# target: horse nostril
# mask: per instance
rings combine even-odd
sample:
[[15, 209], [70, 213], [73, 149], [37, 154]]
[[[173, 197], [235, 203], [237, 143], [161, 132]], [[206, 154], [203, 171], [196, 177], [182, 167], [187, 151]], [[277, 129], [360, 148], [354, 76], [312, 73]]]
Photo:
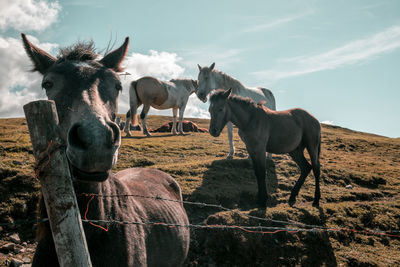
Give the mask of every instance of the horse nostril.
[[68, 133], [68, 144], [71, 146], [82, 149], [86, 149], [88, 146], [88, 145], [85, 141], [84, 134], [84, 130], [82, 126], [78, 123], [75, 123], [70, 129]]
[[115, 146], [119, 146], [120, 144], [121, 137], [120, 134], [120, 130], [117, 124], [113, 122], [109, 122], [107, 123], [111, 130], [111, 135], [112, 145]]

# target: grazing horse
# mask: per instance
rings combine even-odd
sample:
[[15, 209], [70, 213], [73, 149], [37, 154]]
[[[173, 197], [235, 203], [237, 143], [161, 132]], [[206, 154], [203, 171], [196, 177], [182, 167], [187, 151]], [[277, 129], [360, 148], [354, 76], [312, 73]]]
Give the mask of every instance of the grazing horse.
[[[201, 101], [207, 102], [207, 96], [212, 90], [217, 88], [227, 90], [232, 88], [234, 94], [245, 97], [249, 97], [257, 103], [264, 100], [265, 104], [264, 105], [270, 109], [276, 110], [275, 98], [270, 90], [265, 88], [258, 87], [254, 88], [248, 87], [244, 85], [238, 80], [232, 77], [227, 74], [215, 69], [214, 68], [216, 63], [212, 63], [210, 67], [202, 67], [198, 65], [199, 70], [198, 79], [198, 89], [196, 92], [196, 94]], [[231, 122], [228, 122], [227, 125], [229, 145], [230, 149], [228, 154], [227, 159], [232, 159], [234, 154], [233, 133], [233, 127]], [[271, 158], [271, 154], [268, 154], [268, 158]]]
[[[110, 224], [107, 231], [84, 222], [84, 230], [93, 266], [181, 266], [187, 256], [190, 231], [184, 227], [174, 227], [152, 226], [147, 222], [159, 222], [184, 225], [188, 224], [188, 218], [182, 203], [181, 189], [178, 184], [170, 175], [154, 169], [136, 168], [126, 169], [115, 174], [111, 173], [111, 169], [116, 163], [121, 140], [120, 130], [115, 122], [117, 110], [117, 98], [122, 88], [117, 72], [121, 72], [121, 64], [128, 50], [128, 37], [121, 47], [105, 55], [101, 60], [97, 60], [98, 55], [94, 51], [93, 43], [80, 43], [68, 48], [62, 49], [57, 59], [34, 45], [22, 34], [23, 45], [34, 66], [34, 71], [40, 72], [43, 76], [42, 85], [49, 99], [55, 101], [59, 118], [62, 137], [66, 144], [66, 152], [70, 167], [81, 215], [91, 219], [136, 222], [136, 224]], [[38, 242], [32, 266], [59, 266], [54, 244], [48, 223], [40, 223], [37, 236]], [[136, 197], [128, 197], [125, 195], [136, 195], [159, 197], [175, 200], [175, 202]], [[124, 195], [120, 197], [95, 197], [91, 200], [83, 194], [116, 195]], [[41, 219], [48, 217], [42, 200], [39, 207]]]
[[130, 109], [126, 115], [126, 122], [124, 130], [127, 136], [130, 136], [130, 121], [135, 127], [138, 123], [136, 113], [139, 106], [143, 104], [143, 108], [140, 116], [142, 120], [143, 129], [143, 133], [148, 136], [151, 136], [146, 125], [146, 118], [150, 108], [150, 106], [157, 109], [167, 109], [172, 108], [173, 112], [173, 123], [172, 132], [175, 136], [177, 133], [176, 128], [177, 112], [179, 108], [179, 133], [183, 135], [184, 133], [182, 124], [183, 116], [189, 97], [197, 89], [197, 81], [190, 79], [173, 79], [169, 81], [162, 81], [156, 78], [150, 77], [144, 77], [131, 83], [129, 92], [130, 98]]
[[[280, 154], [288, 153], [301, 170], [301, 175], [292, 190], [289, 200], [291, 207], [296, 201], [296, 197], [307, 176], [312, 168], [315, 178], [315, 193], [313, 206], [319, 206], [320, 194], [319, 178], [320, 176], [320, 164], [319, 160], [321, 140], [321, 129], [320, 124], [316, 118], [304, 110], [299, 108], [282, 111], [274, 111], [267, 108], [260, 103], [256, 104], [252, 99], [233, 95], [230, 88], [229, 91], [219, 90], [210, 97], [210, 105], [209, 110], [211, 117], [209, 131], [212, 136], [218, 137], [226, 124], [230, 121], [239, 128], [239, 135], [245, 144], [253, 163], [253, 166], [258, 185], [257, 203], [261, 206], [265, 208], [268, 195], [265, 180], [266, 169], [265, 152]], [[304, 156], [304, 148], [308, 151], [311, 161], [311, 166]]]

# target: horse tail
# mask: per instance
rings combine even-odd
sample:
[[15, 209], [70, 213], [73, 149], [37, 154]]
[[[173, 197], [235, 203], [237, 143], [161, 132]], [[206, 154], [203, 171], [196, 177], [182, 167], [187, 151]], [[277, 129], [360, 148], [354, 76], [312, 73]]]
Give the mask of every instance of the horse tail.
[[276, 110], [276, 103], [275, 98], [272, 92], [268, 89], [264, 88], [260, 88], [262, 91], [267, 100], [267, 106], [269, 109]]
[[[131, 109], [128, 111], [130, 116], [131, 120], [133, 126], [138, 125], [138, 119], [136, 113], [137, 108], [140, 106], [141, 102], [138, 95], [137, 90], [137, 81], [132, 81], [130, 85], [130, 92], [129, 90], [130, 96], [130, 101]], [[132, 109], [132, 105], [135, 110], [133, 112]]]
[[321, 141], [322, 143], [321, 137], [321, 133], [319, 137], [318, 152], [318, 159], [321, 155]]

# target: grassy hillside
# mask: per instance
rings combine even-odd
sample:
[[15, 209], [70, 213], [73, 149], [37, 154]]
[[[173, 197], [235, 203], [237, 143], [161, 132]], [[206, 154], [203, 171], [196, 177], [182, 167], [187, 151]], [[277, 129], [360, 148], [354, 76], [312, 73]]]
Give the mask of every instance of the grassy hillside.
[[[310, 175], [300, 192], [295, 206], [290, 208], [287, 203], [291, 188], [299, 176], [299, 170], [287, 155], [273, 155], [273, 161], [268, 161], [268, 185], [272, 196], [266, 211], [257, 209], [254, 204], [257, 187], [251, 164], [243, 144], [235, 133], [236, 154], [234, 160], [225, 160], [228, 150], [226, 130], [218, 139], [206, 133], [194, 133], [184, 136], [174, 136], [164, 133], [159, 133], [150, 138], [143, 137], [141, 133], [135, 132], [133, 138], [123, 138], [116, 171], [131, 167], [143, 166], [160, 169], [172, 175], [181, 185], [185, 200], [213, 203], [240, 210], [244, 214], [283, 220], [289, 220], [335, 228], [392, 230], [400, 228], [400, 140], [323, 125], [322, 142], [321, 208], [311, 207], [314, 189], [314, 177]], [[371, 236], [348, 232], [323, 233], [315, 232], [264, 234], [247, 233], [240, 230], [193, 230], [188, 266], [275, 266], [279, 265], [330, 266], [391, 266], [400, 265], [400, 239], [383, 236]], [[33, 175], [33, 157], [26, 122], [22, 119], [0, 119], [0, 223], [33, 217], [40, 187]], [[210, 224], [229, 224], [258, 226], [261, 222], [230, 212], [222, 212], [217, 209], [186, 206], [191, 223], [197, 224], [206, 220]], [[27, 242], [27, 246], [33, 247], [34, 229], [30, 224], [14, 228], [0, 227], [0, 246], [8, 241], [10, 233], [18, 232], [22, 240]], [[156, 128], [171, 118], [151, 115], [148, 121], [151, 128]], [[208, 128], [208, 120], [193, 119], [199, 126]], [[0, 254], [0, 266], [9, 255]], [[283, 226], [263, 222], [265, 226]], [[30, 248], [24, 255], [33, 255]]]

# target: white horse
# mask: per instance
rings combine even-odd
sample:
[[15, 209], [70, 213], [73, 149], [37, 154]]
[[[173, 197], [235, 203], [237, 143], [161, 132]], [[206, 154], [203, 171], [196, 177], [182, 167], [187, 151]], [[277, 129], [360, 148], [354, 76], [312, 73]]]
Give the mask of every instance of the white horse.
[[[199, 99], [205, 103], [207, 100], [207, 96], [212, 90], [219, 89], [228, 90], [232, 87], [232, 93], [244, 97], [248, 97], [252, 99], [257, 103], [263, 103], [267, 107], [272, 110], [276, 110], [276, 106], [275, 99], [272, 93], [269, 89], [258, 87], [253, 88], [245, 86], [238, 80], [218, 70], [214, 69], [216, 63], [212, 63], [209, 67], [202, 67], [198, 65], [199, 70], [198, 81], [198, 89], [196, 93]], [[227, 159], [232, 159], [234, 154], [233, 133], [233, 126], [231, 122], [228, 122], [227, 125], [230, 150]], [[271, 158], [271, 154], [268, 154], [268, 158]]]
[[146, 119], [150, 106], [159, 110], [173, 108], [173, 119], [172, 134], [177, 134], [176, 126], [177, 114], [179, 108], [179, 133], [184, 135], [182, 122], [183, 120], [183, 115], [190, 95], [197, 90], [197, 81], [190, 79], [173, 79], [169, 81], [162, 81], [153, 77], [144, 77], [131, 83], [129, 92], [130, 98], [130, 109], [126, 115], [126, 122], [124, 130], [127, 136], [130, 136], [130, 123], [132, 122], [133, 126], [139, 125], [136, 114], [138, 107], [143, 104], [143, 108], [140, 116], [142, 120], [143, 129], [143, 133], [148, 136], [151, 136], [146, 125]]

